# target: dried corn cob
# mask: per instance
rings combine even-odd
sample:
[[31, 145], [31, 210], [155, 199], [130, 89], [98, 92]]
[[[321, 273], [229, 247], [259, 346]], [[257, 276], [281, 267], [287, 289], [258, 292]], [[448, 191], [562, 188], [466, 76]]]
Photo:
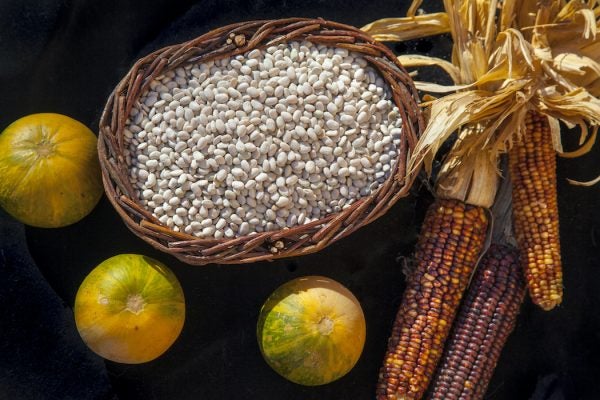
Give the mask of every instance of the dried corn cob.
[[560, 253], [556, 182], [556, 158], [547, 117], [535, 112], [528, 112], [525, 120], [527, 131], [521, 142], [515, 144], [509, 153], [510, 172], [513, 185], [513, 207], [515, 236], [518, 243], [532, 301], [545, 310], [550, 310], [562, 302], [562, 271]]
[[471, 283], [453, 327], [428, 397], [432, 400], [474, 400], [483, 398], [504, 344], [515, 325], [519, 309], [525, 294], [525, 283], [521, 267], [518, 262], [519, 256], [518, 250], [512, 247], [493, 244], [488, 250], [483, 258]]
[[392, 331], [377, 388], [377, 399], [417, 399], [421, 398], [432, 376], [443, 349], [443, 344], [448, 334], [462, 296], [485, 242], [487, 227], [487, 216], [485, 208], [466, 204], [458, 200], [437, 199], [429, 209], [425, 218], [415, 253], [416, 265], [414, 270], [408, 278], [407, 285]]

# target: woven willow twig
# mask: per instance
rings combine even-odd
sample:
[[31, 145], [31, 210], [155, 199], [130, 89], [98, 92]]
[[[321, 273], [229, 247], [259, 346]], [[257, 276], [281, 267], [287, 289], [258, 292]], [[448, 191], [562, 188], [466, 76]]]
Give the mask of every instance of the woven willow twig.
[[[383, 215], [398, 199], [407, 195], [415, 175], [406, 176], [407, 157], [425, 125], [417, 104], [418, 95], [410, 77], [389, 49], [354, 27], [321, 19], [291, 18], [287, 19], [243, 22], [219, 28], [190, 41], [158, 50], [137, 61], [111, 94], [101, 117], [98, 149], [106, 194], [128, 228], [135, 234], [154, 247], [189, 264], [200, 265], [211, 263], [235, 264], [308, 254], [320, 250]], [[141, 205], [128, 179], [128, 167], [124, 155], [124, 128], [131, 109], [155, 78], [185, 63], [199, 63], [244, 53], [255, 48], [263, 48], [294, 40], [306, 40], [316, 43], [342, 48], [359, 53], [378, 71], [391, 87], [394, 101], [401, 113], [403, 133], [397, 161], [388, 180], [369, 196], [361, 198], [343, 211], [303, 225], [277, 231], [266, 232], [229, 239], [202, 239], [183, 233], [174, 231], [161, 223]]]

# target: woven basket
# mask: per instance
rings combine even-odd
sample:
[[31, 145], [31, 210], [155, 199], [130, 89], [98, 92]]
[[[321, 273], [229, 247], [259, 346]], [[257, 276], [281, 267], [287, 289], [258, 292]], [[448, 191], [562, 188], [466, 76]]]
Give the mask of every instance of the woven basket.
[[[414, 177], [406, 174], [407, 158], [424, 126], [423, 120], [417, 104], [418, 96], [411, 79], [390, 50], [354, 27], [321, 19], [290, 18], [290, 19], [243, 22], [219, 28], [190, 41], [160, 49], [137, 61], [110, 96], [101, 117], [98, 148], [105, 190], [108, 198], [131, 231], [152, 246], [189, 264], [200, 265], [211, 263], [234, 264], [302, 255], [318, 251], [380, 217], [400, 198], [407, 195]], [[155, 77], [186, 63], [199, 63], [244, 53], [255, 48], [263, 48], [294, 40], [305, 40], [315, 43], [342, 48], [359, 53], [376, 69], [391, 87], [394, 101], [401, 113], [403, 133], [395, 167], [386, 182], [368, 197], [361, 198], [340, 212], [300, 226], [228, 239], [200, 239], [194, 236], [174, 231], [163, 224], [141, 205], [128, 179], [129, 171], [124, 155], [124, 128], [131, 109]]]

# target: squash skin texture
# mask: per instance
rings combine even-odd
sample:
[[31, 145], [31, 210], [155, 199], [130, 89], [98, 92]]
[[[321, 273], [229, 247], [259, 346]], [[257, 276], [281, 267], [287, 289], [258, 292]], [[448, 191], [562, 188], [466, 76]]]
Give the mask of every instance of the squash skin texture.
[[313, 386], [327, 384], [342, 377], [352, 369], [359, 359], [363, 349], [366, 335], [366, 325], [364, 315], [359, 302], [349, 290], [337, 282], [323, 276], [308, 276], [290, 281], [276, 289], [262, 307], [257, 326], [257, 336], [261, 353], [268, 364], [278, 373], [287, 379], [300, 385]]
[[0, 135], [0, 206], [19, 221], [31, 226], [45, 228], [54, 228], [67, 226], [77, 222], [89, 214], [101, 198], [103, 191], [100, 169], [97, 153], [97, 138], [86, 126], [67, 116], [51, 113], [41, 113], [26, 116], [12, 123]]
[[74, 309], [76, 326], [84, 342], [96, 353], [102, 357], [119, 363], [136, 364], [150, 361], [160, 356], [175, 342], [183, 327], [185, 319], [185, 301], [182, 289], [175, 275], [162, 263], [145, 256], [133, 254], [121, 254], [108, 259], [101, 263], [85, 278], [77, 292]]

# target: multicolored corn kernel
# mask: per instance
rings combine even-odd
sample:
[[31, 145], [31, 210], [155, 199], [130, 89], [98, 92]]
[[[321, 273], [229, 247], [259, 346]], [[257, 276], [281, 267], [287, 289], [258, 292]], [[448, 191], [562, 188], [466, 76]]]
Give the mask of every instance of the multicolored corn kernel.
[[562, 273], [560, 250], [556, 171], [556, 157], [552, 142], [550, 129], [547, 117], [535, 112], [528, 112], [526, 119], [526, 134], [521, 142], [515, 144], [509, 153], [510, 172], [513, 188], [513, 204], [514, 232], [520, 251], [530, 295], [533, 302], [545, 310], [549, 310], [561, 303], [563, 294]]
[[519, 252], [516, 248], [500, 245], [491, 245], [479, 265], [463, 301], [444, 350], [443, 356], [429, 391], [428, 400], [475, 400], [483, 398], [505, 342], [515, 326], [518, 313], [524, 298], [526, 287], [521, 266], [519, 264]]
[[466, 204], [457, 200], [438, 199], [434, 202], [427, 212], [416, 248], [414, 269], [407, 279], [407, 286], [394, 323], [376, 390], [377, 400], [421, 399], [433, 375], [436, 365], [442, 354], [443, 346], [458, 308], [459, 304], [485, 242], [488, 223], [487, 211], [483, 208]]

